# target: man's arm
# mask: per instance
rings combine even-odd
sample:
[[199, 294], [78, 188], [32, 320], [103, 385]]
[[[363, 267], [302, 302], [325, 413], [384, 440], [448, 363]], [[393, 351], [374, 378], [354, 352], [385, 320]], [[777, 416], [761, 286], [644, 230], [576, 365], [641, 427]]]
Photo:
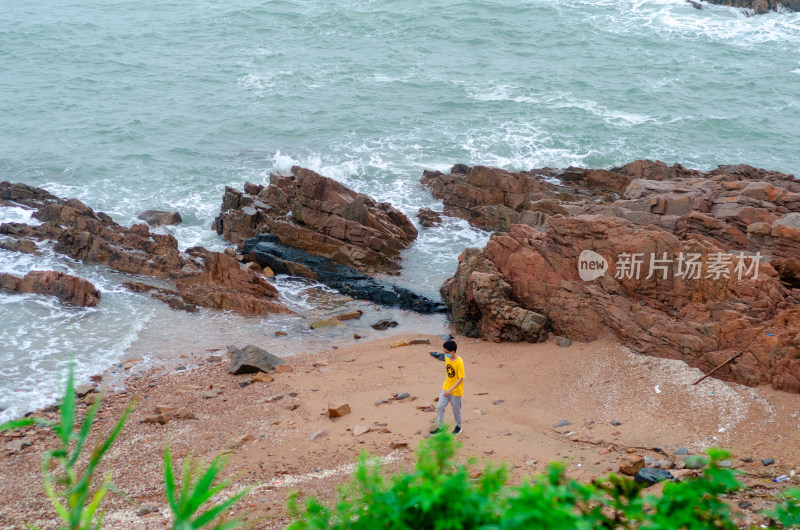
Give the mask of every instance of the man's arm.
[[463, 377], [458, 379], [457, 379], [453, 385], [448, 389], [445, 391], [444, 396], [449, 397], [454, 389], [458, 387], [458, 385], [462, 383], [464, 379]]
[[445, 353], [429, 352], [430, 355], [435, 358], [441, 361], [445, 361]]

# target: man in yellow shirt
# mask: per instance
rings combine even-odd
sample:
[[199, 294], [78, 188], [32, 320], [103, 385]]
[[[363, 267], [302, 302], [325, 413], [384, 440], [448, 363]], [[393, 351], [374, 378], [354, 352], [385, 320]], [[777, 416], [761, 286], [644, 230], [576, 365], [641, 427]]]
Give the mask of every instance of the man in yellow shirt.
[[438, 433], [441, 429], [443, 422], [444, 413], [448, 403], [450, 403], [452, 408], [456, 424], [451, 434], [458, 435], [462, 432], [461, 399], [463, 395], [463, 383], [465, 375], [463, 359], [456, 354], [457, 346], [456, 342], [452, 340], [448, 340], [443, 344], [444, 354], [434, 352], [430, 352], [431, 356], [446, 362], [446, 378], [443, 384], [441, 394], [438, 402], [437, 413], [437, 427], [430, 431], [432, 435]]

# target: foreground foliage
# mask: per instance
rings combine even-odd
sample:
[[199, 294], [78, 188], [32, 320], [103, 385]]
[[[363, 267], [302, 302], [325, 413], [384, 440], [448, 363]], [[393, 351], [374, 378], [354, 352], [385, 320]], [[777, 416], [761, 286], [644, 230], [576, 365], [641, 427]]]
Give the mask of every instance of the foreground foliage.
[[[455, 530], [459, 529], [520, 530], [534, 528], [563, 529], [595, 529], [604, 528], [661, 530], [737, 529], [736, 521], [722, 495], [743, 488], [736, 470], [721, 468], [718, 463], [730, 456], [727, 452], [715, 449], [709, 450], [705, 468], [699, 477], [665, 484], [661, 496], [646, 494], [642, 487], [627, 478], [611, 474], [590, 484], [584, 484], [566, 478], [563, 464], [555, 463], [531, 482], [515, 487], [506, 486], [507, 474], [505, 467], [487, 466], [477, 479], [471, 479], [468, 467], [453, 462], [457, 446], [451, 434], [441, 433], [419, 444], [417, 463], [413, 472], [385, 476], [376, 460], [363, 454], [351, 482], [341, 488], [338, 502], [330, 509], [312, 497], [301, 507], [296, 493], [289, 499], [289, 510], [293, 520], [290, 530], [353, 529], [408, 529]], [[800, 524], [800, 489], [786, 492], [784, 502], [769, 514], [780, 528]]]
[[[100, 504], [109, 490], [124, 494], [112, 486], [109, 473], [97, 488], [93, 485], [98, 466], [121, 432], [134, 404], [129, 405], [109, 434], [89, 452], [85, 447], [102, 401], [102, 394], [90, 406], [81, 423], [77, 422], [73, 367], [70, 366], [65, 392], [59, 407], [59, 418], [56, 422], [45, 418], [29, 417], [1, 424], [0, 431], [39, 425], [49, 426], [58, 437], [59, 447], [44, 454], [42, 468], [44, 488], [59, 518], [66, 524], [59, 530], [95, 530], [101, 528], [103, 516]], [[184, 459], [180, 490], [176, 485], [170, 452], [167, 447], [164, 452], [164, 473], [166, 498], [173, 513], [173, 530], [205, 529], [222, 530], [241, 527], [242, 523], [238, 520], [214, 523], [219, 519], [223, 519], [232, 506], [248, 493], [247, 488], [216, 504], [208, 506], [214, 496], [222, 493], [230, 482], [224, 481], [215, 485], [227, 462], [227, 455], [216, 456], [208, 466], [197, 464], [189, 457]], [[88, 459], [84, 467], [78, 464]]]

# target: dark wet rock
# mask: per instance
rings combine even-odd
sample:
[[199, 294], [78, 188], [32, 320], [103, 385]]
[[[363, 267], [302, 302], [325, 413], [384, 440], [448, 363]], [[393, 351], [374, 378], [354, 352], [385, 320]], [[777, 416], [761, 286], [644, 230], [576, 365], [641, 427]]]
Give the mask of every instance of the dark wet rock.
[[270, 266], [277, 274], [291, 274], [290, 269], [281, 264], [292, 263], [301, 265], [314, 273], [316, 280], [335, 289], [345, 295], [360, 299], [367, 300], [383, 305], [416, 311], [422, 313], [445, 312], [444, 304], [430, 300], [409, 290], [374, 278], [349, 267], [322, 257], [310, 254], [302, 250], [285, 246], [279, 242], [276, 236], [269, 234], [263, 234], [245, 241], [242, 254], [264, 266]]
[[241, 349], [236, 350], [232, 353], [231, 364], [229, 369], [229, 373], [234, 375], [260, 372], [271, 372], [276, 366], [286, 364], [282, 359], [264, 350], [253, 345], [249, 345]]
[[647, 487], [665, 480], [675, 480], [675, 478], [669, 471], [661, 469], [649, 468], [646, 467], [639, 470], [634, 479], [637, 484], [641, 484]]
[[137, 218], [146, 222], [151, 226], [176, 225], [181, 223], [182, 219], [178, 211], [173, 211], [151, 210], [147, 210], [140, 213]]

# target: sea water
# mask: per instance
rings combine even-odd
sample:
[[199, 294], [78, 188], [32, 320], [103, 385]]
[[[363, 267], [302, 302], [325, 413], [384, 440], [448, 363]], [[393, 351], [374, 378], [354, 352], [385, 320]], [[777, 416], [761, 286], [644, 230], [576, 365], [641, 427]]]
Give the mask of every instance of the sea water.
[[[800, 118], [800, 14], [783, 12], [751, 17], [741, 10], [713, 5], [698, 11], [682, 0], [446, 1], [262, 1], [43, 0], [4, 3], [0, 26], [0, 179], [40, 186], [57, 195], [76, 198], [129, 226], [144, 209], [178, 209], [185, 222], [162, 230], [176, 235], [182, 249], [199, 244], [218, 251], [227, 244], [210, 229], [226, 184], [240, 189], [245, 181], [267, 184], [270, 172], [301, 164], [412, 215], [421, 207], [442, 207], [418, 183], [424, 169], [446, 169], [455, 163], [486, 164], [519, 171], [544, 166], [611, 167], [644, 157], [708, 170], [719, 164], [743, 163], [798, 174]], [[297, 313], [287, 317], [249, 318], [206, 310], [193, 314], [172, 311], [162, 303], [122, 287], [128, 276], [59, 256], [43, 243], [39, 258], [0, 250], [0, 271], [21, 275], [31, 270], [60, 270], [89, 279], [103, 292], [97, 308], [77, 308], [37, 295], [0, 294], [0, 421], [52, 402], [68, 363], [74, 361], [80, 381], [135, 356], [154, 363], [231, 344], [257, 343], [281, 354], [320, 349], [359, 330], [369, 335], [368, 324], [381, 316], [394, 316], [406, 328], [442, 333], [446, 320], [384, 310], [287, 278], [279, 280], [283, 300]], [[448, 217], [442, 227], [420, 230], [420, 238], [403, 254], [404, 271], [396, 281], [434, 298], [465, 247], [483, 245], [489, 235]], [[363, 322], [339, 331], [311, 332], [307, 322], [346, 306], [366, 310]], [[0, 208], [0, 221], [35, 222], [20, 208]], [[290, 330], [289, 338], [274, 338], [275, 330]]]

